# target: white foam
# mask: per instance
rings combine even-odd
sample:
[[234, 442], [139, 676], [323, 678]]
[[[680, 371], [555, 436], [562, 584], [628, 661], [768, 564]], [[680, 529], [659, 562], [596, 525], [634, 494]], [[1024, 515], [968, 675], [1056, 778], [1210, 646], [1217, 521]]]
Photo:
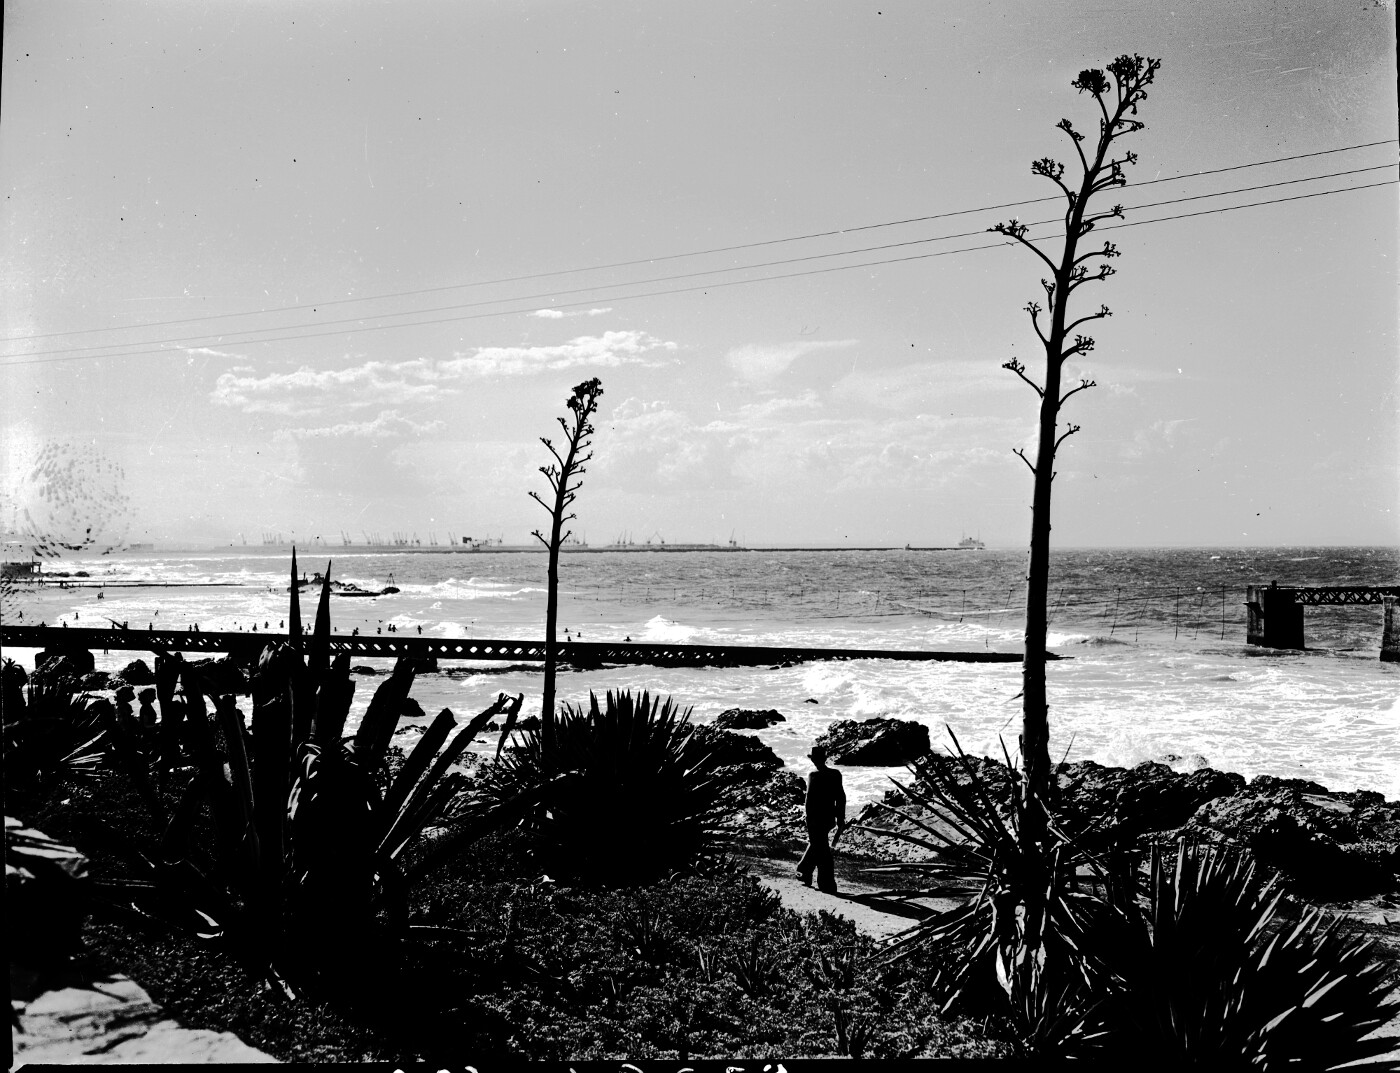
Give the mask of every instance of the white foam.
[[640, 641], [656, 643], [686, 643], [696, 638], [700, 631], [693, 627], [684, 625], [657, 615], [644, 624], [641, 630]]

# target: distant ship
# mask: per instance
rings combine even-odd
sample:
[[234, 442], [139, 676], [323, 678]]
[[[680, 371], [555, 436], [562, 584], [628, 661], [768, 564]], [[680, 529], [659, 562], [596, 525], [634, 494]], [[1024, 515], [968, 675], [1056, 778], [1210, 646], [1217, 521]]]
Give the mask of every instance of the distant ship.
[[956, 547], [961, 550], [985, 550], [985, 544], [980, 539], [964, 536]]

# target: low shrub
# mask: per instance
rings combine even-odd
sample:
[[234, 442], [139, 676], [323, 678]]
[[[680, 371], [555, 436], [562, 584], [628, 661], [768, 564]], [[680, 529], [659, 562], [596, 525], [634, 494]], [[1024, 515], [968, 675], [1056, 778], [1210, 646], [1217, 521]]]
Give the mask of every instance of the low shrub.
[[540, 866], [553, 878], [590, 885], [633, 886], [714, 863], [719, 846], [718, 786], [708, 748], [689, 733], [689, 708], [682, 713], [671, 700], [609, 691], [602, 706], [592, 694], [588, 708], [565, 705], [557, 715], [553, 750], [546, 754], [542, 732], [527, 729], [520, 743], [505, 750], [496, 765], [485, 773], [476, 809], [489, 813], [528, 796], [539, 800], [521, 822], [533, 841]]
[[[549, 1060], [756, 1058], [851, 1055], [872, 1058], [1006, 1055], [1010, 1050], [968, 1021], [940, 1014], [928, 993], [929, 963], [914, 955], [892, 970], [876, 963], [874, 943], [846, 919], [828, 914], [801, 916], [783, 908], [773, 893], [744, 873], [678, 876], [644, 888], [566, 887], [556, 883], [495, 876], [492, 867], [528, 868], [521, 834], [484, 838], [416, 898], [414, 916], [472, 932], [474, 949], [492, 958], [492, 972], [476, 973], [472, 1005], [513, 1027], [503, 1045], [510, 1055]], [[762, 973], [764, 986], [746, 990], [744, 972]]]
[[1356, 939], [1341, 919], [1307, 907], [1296, 921], [1281, 921], [1279, 877], [1264, 878], [1246, 854], [1224, 848], [1191, 846], [1180, 841], [1173, 868], [1154, 851], [1148, 897], [1139, 928], [1116, 951], [1121, 984], [1092, 1011], [1081, 1051], [1127, 1060], [1145, 1051], [1174, 1066], [1200, 1065], [1212, 1068], [1324, 1070], [1377, 1057], [1393, 1049], [1394, 1039], [1363, 1039], [1400, 1012], [1400, 1003], [1387, 1000], [1396, 983], [1370, 953], [1370, 943]]

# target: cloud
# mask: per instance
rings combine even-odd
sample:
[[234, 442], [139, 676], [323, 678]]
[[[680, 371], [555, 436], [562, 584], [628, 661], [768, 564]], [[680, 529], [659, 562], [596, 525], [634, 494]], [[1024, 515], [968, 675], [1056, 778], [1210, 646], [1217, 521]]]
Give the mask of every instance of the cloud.
[[525, 347], [485, 347], [467, 355], [460, 355], [437, 366], [440, 375], [454, 377], [473, 375], [525, 375], [547, 371], [555, 371], [578, 366], [613, 367], [628, 364], [657, 366], [662, 363], [649, 356], [654, 351], [673, 351], [679, 348], [676, 343], [663, 341], [643, 331], [606, 331], [601, 336], [581, 336], [560, 345]]
[[194, 356], [207, 356], [240, 360], [247, 360], [245, 355], [221, 351], [207, 347], [195, 347], [191, 348], [184, 348], [187, 355]]
[[277, 434], [299, 440], [318, 439], [333, 439], [349, 437], [376, 439], [393, 439], [436, 431], [444, 428], [444, 422], [437, 420], [419, 423], [400, 416], [396, 410], [382, 411], [374, 420], [363, 422], [348, 422], [326, 427], [288, 429]]
[[782, 500], [796, 494], [821, 495], [838, 490], [948, 488], [965, 479], [987, 480], [998, 470], [1020, 465], [1009, 452], [1023, 432], [1025, 421], [1018, 417], [862, 414], [825, 407], [815, 391], [794, 397], [763, 399], [705, 419], [664, 401], [624, 400], [600, 426], [594, 467], [612, 483], [637, 491], [662, 492], [682, 487], [704, 490], [750, 488]]
[[781, 374], [796, 360], [806, 354], [824, 350], [839, 349], [855, 345], [858, 340], [798, 341], [765, 346], [753, 344], [730, 349], [726, 357], [728, 364], [745, 379], [751, 381], [769, 380]]
[[440, 390], [430, 361], [420, 360], [396, 363], [373, 361], [345, 369], [315, 370], [305, 365], [290, 373], [273, 373], [262, 376], [241, 372], [225, 372], [218, 377], [211, 398], [213, 402], [247, 412], [302, 416], [315, 414], [337, 405], [365, 405], [421, 401], [430, 398]]
[[920, 363], [882, 371], [863, 371], [846, 375], [831, 387], [832, 400], [845, 404], [856, 403], [881, 409], [898, 411], [941, 409], [953, 398], [965, 399], [970, 395], [993, 392], [1002, 393], [1025, 388], [1014, 375], [989, 361], [971, 360], [953, 360]]
[[576, 310], [566, 311], [549, 308], [539, 309], [528, 314], [530, 316], [543, 319], [562, 319], [566, 317], [587, 316], [598, 316], [611, 312], [613, 307], [604, 307], [585, 310]]
[[370, 361], [348, 368], [315, 370], [306, 365], [292, 372], [257, 375], [246, 367], [220, 374], [210, 397], [216, 403], [246, 412], [306, 417], [348, 408], [423, 403], [456, 393], [459, 382], [488, 376], [519, 376], [580, 366], [613, 367], [625, 364], [656, 365], [655, 353], [677, 350], [676, 343], [663, 341], [643, 331], [626, 330], [578, 337], [562, 344], [526, 347], [485, 347], [441, 361], [423, 358], [400, 362]]
[[1136, 460], [1173, 450], [1184, 442], [1188, 442], [1196, 437], [1195, 418], [1159, 419], [1147, 427], [1135, 431], [1132, 441], [1120, 448], [1120, 456], [1125, 459]]

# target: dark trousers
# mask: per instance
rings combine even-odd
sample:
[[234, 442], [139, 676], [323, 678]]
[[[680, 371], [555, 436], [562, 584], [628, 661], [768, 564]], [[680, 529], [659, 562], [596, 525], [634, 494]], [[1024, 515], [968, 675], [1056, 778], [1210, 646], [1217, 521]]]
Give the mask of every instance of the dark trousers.
[[829, 834], [834, 825], [815, 825], [807, 823], [808, 845], [796, 869], [805, 879], [809, 879], [815, 869], [818, 888], [829, 893], [835, 893], [834, 865], [832, 853], [828, 840]]

